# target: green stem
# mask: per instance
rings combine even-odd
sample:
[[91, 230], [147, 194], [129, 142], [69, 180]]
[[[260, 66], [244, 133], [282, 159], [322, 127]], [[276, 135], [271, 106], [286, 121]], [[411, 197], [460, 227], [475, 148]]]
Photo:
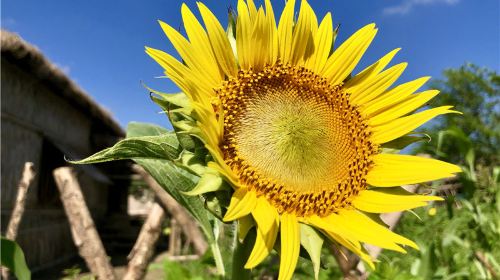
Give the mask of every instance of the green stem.
[[250, 254], [254, 244], [256, 235], [255, 228], [253, 228], [248, 232], [242, 244], [237, 239], [236, 243], [236, 247], [234, 251], [232, 269], [232, 275], [231, 280], [249, 280], [251, 277], [251, 270], [245, 269], [244, 266]]
[[217, 243], [217, 240], [210, 245], [213, 255], [215, 261], [216, 267], [218, 274], [222, 276], [223, 278], [225, 275], [225, 270], [221, 253], [220, 249]]

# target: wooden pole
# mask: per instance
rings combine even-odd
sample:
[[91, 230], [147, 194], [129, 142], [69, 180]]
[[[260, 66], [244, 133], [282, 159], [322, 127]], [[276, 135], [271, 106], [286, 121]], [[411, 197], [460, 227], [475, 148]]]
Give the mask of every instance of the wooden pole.
[[126, 273], [122, 280], [138, 280], [144, 277], [147, 267], [154, 252], [155, 245], [160, 235], [162, 228], [162, 224], [165, 219], [165, 212], [159, 204], [155, 203], [152, 208], [150, 213], [147, 218], [142, 227], [138, 238], [133, 248], [128, 257], [129, 261]]
[[169, 246], [168, 255], [171, 256], [176, 256], [180, 255], [181, 247], [181, 229], [179, 226], [178, 222], [174, 219], [172, 219], [170, 225], [169, 242]]
[[354, 254], [353, 254], [343, 247], [332, 243], [329, 247], [330, 251], [335, 258], [344, 276], [343, 280], [359, 279], [358, 273], [354, 269], [359, 261], [359, 258]]
[[7, 227], [6, 234], [6, 238], [11, 240], [15, 240], [18, 232], [19, 225], [23, 215], [25, 208], [25, 204], [28, 190], [35, 176], [34, 165], [32, 162], [26, 162], [24, 166], [22, 177], [18, 185], [18, 190], [16, 199], [14, 207]]
[[107, 280], [112, 280], [116, 279], [114, 272], [97, 231], [86, 204], [76, 175], [74, 171], [71, 167], [61, 167], [54, 170], [53, 175], [60, 193], [60, 197], [63, 203], [64, 208], [69, 221], [74, 242], [78, 249], [80, 255], [85, 261], [89, 269], [98, 279]]
[[[23, 171], [21, 179], [18, 184], [16, 200], [11, 215], [6, 231], [6, 238], [12, 240], [16, 239], [20, 223], [25, 210], [26, 199], [28, 190], [36, 174], [34, 170], [34, 164], [31, 162], [26, 162]], [[1, 274], [3, 279], [8, 279], [9, 275], [8, 270], [2, 266], [1, 270]]]
[[133, 165], [133, 171], [141, 175], [146, 183], [155, 193], [159, 201], [166, 209], [169, 213], [178, 223], [185, 235], [190, 238], [197, 254], [201, 256], [205, 253], [208, 248], [208, 245], [203, 235], [196, 222], [188, 212], [171, 196], [161, 187], [151, 175], [138, 165]]

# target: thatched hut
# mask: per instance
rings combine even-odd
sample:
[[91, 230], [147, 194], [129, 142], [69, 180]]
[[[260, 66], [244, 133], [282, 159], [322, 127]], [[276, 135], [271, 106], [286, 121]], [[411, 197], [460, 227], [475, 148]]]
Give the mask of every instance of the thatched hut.
[[[18, 242], [24, 250], [31, 270], [36, 272], [73, 259], [78, 255], [72, 240], [69, 224], [64, 212], [52, 174], [55, 168], [69, 164], [65, 161], [65, 157], [75, 159], [83, 158], [113, 144], [125, 134], [111, 115], [94, 101], [61, 71], [44, 57], [39, 50], [22, 40], [19, 36], [2, 30], [1, 36], [1, 222], [3, 235], [11, 213], [17, 192], [16, 188], [25, 162], [34, 162], [37, 175], [29, 190], [26, 207], [17, 238]], [[115, 162], [96, 166], [78, 166], [78, 178], [88, 206], [98, 229], [110, 232], [110, 225], [126, 218], [128, 176], [122, 176], [130, 172], [128, 162]]]

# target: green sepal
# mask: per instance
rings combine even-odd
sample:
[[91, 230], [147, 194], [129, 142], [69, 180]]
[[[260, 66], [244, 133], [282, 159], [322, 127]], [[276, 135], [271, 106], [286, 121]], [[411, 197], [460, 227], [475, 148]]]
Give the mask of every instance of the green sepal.
[[306, 250], [309, 255], [310, 259], [313, 264], [314, 274], [316, 280], [318, 279], [321, 265], [321, 253], [324, 240], [323, 236], [316, 231], [315, 229], [308, 225], [300, 223], [300, 227], [301, 233], [301, 238], [300, 240], [302, 247]]
[[167, 115], [176, 133], [177, 133], [179, 142], [183, 149], [194, 151], [199, 145], [203, 145], [202, 141], [199, 140], [199, 129], [197, 126], [196, 118], [193, 116], [194, 112], [189, 98], [183, 92], [168, 94], [157, 91], [145, 86], [150, 92], [152, 101], [158, 105]]
[[222, 176], [216, 171], [210, 168], [206, 168], [205, 173], [203, 174], [195, 188], [188, 192], [184, 192], [184, 194], [192, 196], [199, 195], [206, 193], [211, 192], [222, 190], [228, 190], [230, 189], [228, 185], [224, 183]]
[[176, 162], [179, 166], [179, 167], [184, 168], [191, 172], [192, 173], [201, 176], [205, 173], [206, 169], [206, 165], [205, 158], [207, 151], [199, 151], [198, 153], [194, 153], [186, 150], [184, 150], [181, 154], [179, 158]]
[[372, 213], [361, 211], [359, 211], [371, 219], [375, 222], [384, 227], [388, 228], [388, 225], [381, 219], [381, 215], [378, 213]]
[[428, 142], [431, 141], [431, 137], [427, 134], [411, 134], [413, 135], [409, 135], [403, 136], [389, 142], [382, 144], [382, 149], [389, 151], [393, 150], [398, 152], [411, 144], [421, 141], [427, 140]]
[[188, 97], [182, 92], [176, 93], [164, 93], [150, 88], [144, 84], [143, 85], [151, 94], [152, 99], [154, 94], [160, 97], [161, 97], [160, 101], [165, 101], [166, 103], [157, 104], [161, 106], [164, 105], [169, 104], [174, 106], [172, 106], [167, 109], [185, 108], [187, 115], [191, 114], [187, 111], [192, 110], [191, 104]]
[[[221, 190], [219, 191], [206, 193], [202, 195], [205, 200], [205, 208], [213, 215], [223, 223], [223, 218], [228, 208], [232, 193], [233, 192]], [[231, 189], [228, 186], [227, 189]]]

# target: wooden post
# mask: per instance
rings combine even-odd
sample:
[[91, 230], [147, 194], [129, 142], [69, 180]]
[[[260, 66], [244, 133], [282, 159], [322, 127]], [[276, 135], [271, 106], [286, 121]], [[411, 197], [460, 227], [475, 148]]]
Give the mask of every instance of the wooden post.
[[335, 258], [344, 276], [343, 280], [359, 279], [357, 273], [354, 269], [359, 261], [359, 258], [354, 254], [350, 252], [342, 246], [334, 244], [332, 244], [328, 247]]
[[197, 223], [187, 211], [157, 183], [155, 179], [141, 167], [138, 165], [133, 165], [133, 171], [141, 175], [146, 183], [155, 193], [159, 201], [166, 209], [169, 213], [178, 223], [185, 235], [190, 238], [197, 254], [201, 256], [205, 253], [208, 248], [208, 245], [202, 233], [197, 224]]
[[28, 190], [35, 176], [34, 165], [32, 162], [26, 162], [24, 166], [22, 177], [18, 185], [18, 190], [16, 199], [14, 207], [7, 227], [6, 234], [6, 238], [11, 240], [15, 240], [18, 232], [19, 225], [23, 215], [25, 208], [25, 204]]
[[[6, 231], [6, 238], [11, 240], [15, 240], [17, 236], [19, 225], [25, 210], [25, 206], [27, 194], [29, 188], [32, 182], [35, 177], [34, 164], [31, 162], [26, 162], [23, 171], [21, 179], [18, 184], [17, 191], [17, 195], [16, 199]], [[3, 279], [8, 279], [9, 275], [8, 270], [2, 266], [1, 270], [1, 274]]]
[[69, 221], [74, 242], [78, 249], [80, 255], [85, 261], [89, 269], [98, 279], [105, 280], [112, 280], [116, 279], [114, 272], [97, 231], [86, 204], [76, 175], [71, 167], [61, 167], [54, 170], [53, 174], [60, 193], [60, 197], [63, 203], [64, 208]]
[[170, 225], [169, 242], [169, 246], [168, 255], [171, 256], [176, 256], [180, 255], [181, 247], [181, 229], [179, 226], [178, 222], [174, 219], [172, 219]]
[[155, 203], [152, 208], [151, 211], [143, 225], [141, 231], [133, 248], [128, 257], [129, 261], [126, 273], [122, 280], [138, 280], [143, 278], [150, 260], [154, 252], [155, 245], [160, 235], [162, 228], [162, 223], [165, 219], [165, 212], [159, 204]]

